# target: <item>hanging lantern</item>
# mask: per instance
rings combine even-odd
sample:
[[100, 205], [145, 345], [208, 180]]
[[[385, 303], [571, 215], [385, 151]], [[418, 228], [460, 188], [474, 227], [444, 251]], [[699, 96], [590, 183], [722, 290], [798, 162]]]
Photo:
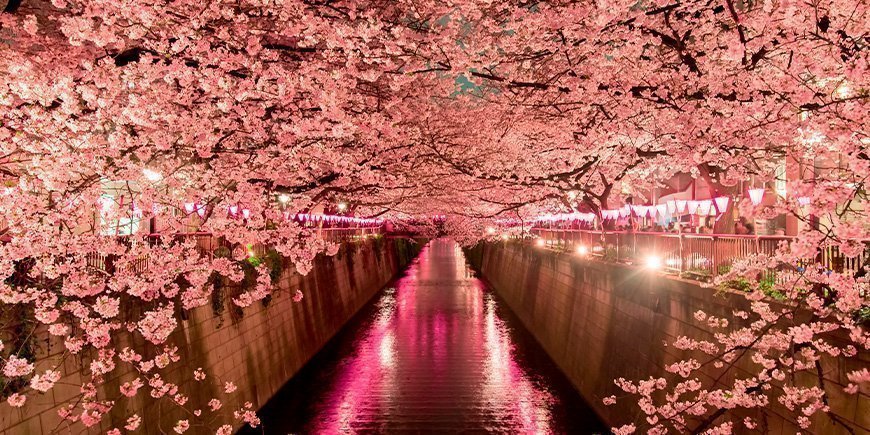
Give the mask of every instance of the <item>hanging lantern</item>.
[[699, 201], [696, 201], [692, 200], [687, 202], [687, 209], [689, 214], [695, 214], [699, 206]]
[[754, 189], [749, 189], [748, 192], [751, 201], [753, 205], [758, 205], [762, 202], [765, 190], [764, 188], [756, 188]]
[[688, 200], [676, 200], [675, 202], [676, 204], [677, 212], [682, 214], [686, 212]]
[[184, 203], [184, 208], [185, 212], [189, 214], [193, 212], [195, 208], [195, 204], [193, 203]]
[[206, 206], [202, 204], [201, 204], [197, 206], [196, 210], [198, 215], [202, 218], [205, 216], [206, 210]]
[[242, 212], [243, 217], [246, 219], [248, 219], [250, 216], [250, 210], [248, 209], [243, 209]]
[[668, 206], [665, 204], [660, 204], [656, 206], [656, 210], [660, 217], [664, 217], [667, 214], [668, 210]]
[[698, 214], [701, 215], [709, 215], [712, 205], [712, 200], [700, 200], [702, 201], [698, 201]]
[[725, 196], [715, 197], [714, 199], [716, 207], [719, 213], [724, 213], [727, 209], [729, 201], [729, 197]]
[[236, 205], [232, 205], [228, 208], [230, 215], [235, 216], [237, 215], [238, 211], [238, 206]]
[[672, 215], [676, 213], [677, 209], [677, 205], [675, 200], [670, 200], [666, 202], [666, 205], [668, 213]]

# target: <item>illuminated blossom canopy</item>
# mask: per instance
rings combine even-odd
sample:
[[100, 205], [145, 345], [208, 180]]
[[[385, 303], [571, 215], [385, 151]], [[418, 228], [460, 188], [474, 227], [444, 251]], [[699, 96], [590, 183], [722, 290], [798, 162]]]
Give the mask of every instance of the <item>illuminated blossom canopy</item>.
[[[305, 274], [318, 253], [337, 249], [283, 214], [308, 212], [340, 200], [348, 201], [355, 215], [396, 219], [444, 214], [454, 235], [470, 244], [486, 236], [483, 230], [494, 218], [528, 219], [544, 212], [599, 211], [648, 191], [679, 173], [702, 177], [724, 191], [749, 178], [771, 181], [782, 157], [812, 166], [819, 156], [831, 156], [808, 177], [787, 186], [792, 195], [766, 206], [739, 205], [746, 213], [808, 216], [794, 198], [809, 198], [809, 213], [825, 219], [771, 261], [786, 263], [815, 256], [824, 242], [856, 255], [856, 240], [870, 238], [870, 226], [862, 208], [870, 166], [868, 127], [868, 3], [860, 0], [664, 1], [542, 1], [538, 2], [407, 0], [172, 1], [8, 0], [0, 17], [0, 235], [0, 273], [5, 280], [0, 292], [5, 311], [22, 308], [43, 328], [65, 340], [67, 352], [94, 354], [90, 370], [95, 386], [118, 364], [151, 367], [176, 360], [171, 351], [145, 360], [139, 350], [115, 348], [114, 336], [126, 331], [161, 346], [178, 327], [177, 312], [207, 304], [215, 275], [242, 281], [246, 244], [268, 244]], [[825, 412], [824, 390], [771, 391], [755, 387], [787, 371], [811, 369], [822, 354], [853, 354], [870, 346], [860, 314], [869, 304], [857, 277], [808, 272], [782, 291], [794, 304], [815, 312], [814, 321], [779, 327], [783, 316], [761, 300], [754, 302], [751, 327], [726, 329], [718, 344], [683, 341], [679, 345], [715, 356], [734, 346], [751, 345], [760, 364], [751, 386], [735, 385], [731, 394], [703, 394], [687, 383], [619, 384], [639, 397], [651, 429], [711, 427], [718, 407], [762, 408], [779, 393], [793, 408], [812, 407], [808, 415]], [[4, 392], [13, 406], [22, 406], [27, 395], [50, 389], [60, 376], [56, 371], [40, 372], [5, 349], [3, 375], [29, 380], [22, 392]], [[153, 218], [159, 222], [161, 234], [206, 231], [234, 246], [229, 255], [204, 257], [187, 241], [170, 237], [147, 239], [147, 225], [132, 225]], [[89, 389], [69, 413], [92, 425], [124, 399]], [[129, 397], [145, 383], [157, 399], [181, 402], [156, 371], [142, 370], [142, 379], [121, 389]], [[234, 302], [243, 306], [267, 296], [272, 288], [267, 267], [259, 266], [255, 286]], [[797, 368], [775, 356], [797, 343], [806, 343]], [[106, 237], [105, 222], [127, 222], [132, 236]], [[843, 329], [852, 339], [848, 347], [826, 343], [825, 332]], [[661, 388], [677, 395], [680, 410], [653, 394]], [[112, 271], [93, 267], [96, 255], [114, 257]], [[672, 369], [690, 379], [697, 366], [691, 360]], [[768, 265], [761, 259], [734, 268], [734, 275]], [[853, 373], [853, 392], [868, 381], [867, 369]], [[134, 271], [135, 260], [149, 257], [148, 271]], [[145, 308], [137, 318], [126, 318], [131, 303]], [[256, 423], [252, 410], [238, 410], [239, 419]], [[836, 298], [818, 296], [818, 285], [834, 290]]]

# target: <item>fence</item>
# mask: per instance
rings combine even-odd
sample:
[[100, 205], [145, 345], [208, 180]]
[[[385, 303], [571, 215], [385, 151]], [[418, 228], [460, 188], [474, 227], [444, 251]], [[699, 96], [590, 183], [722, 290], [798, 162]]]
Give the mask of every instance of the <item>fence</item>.
[[[180, 242], [193, 240], [196, 248], [203, 256], [212, 257], [219, 248], [233, 249], [233, 245], [222, 238], [215, 237], [210, 233], [200, 232], [192, 233], [158, 234], [150, 234], [147, 239], [149, 243], [155, 244], [169, 240]], [[340, 228], [311, 228], [321, 239], [335, 243], [363, 240], [371, 236], [381, 234], [382, 228], [378, 226], [370, 227]], [[117, 256], [94, 252], [87, 254], [86, 263], [90, 268], [113, 274], [117, 268]], [[135, 273], [141, 273], [147, 271], [149, 267], [149, 260], [146, 255], [131, 261], [122, 267]], [[267, 246], [258, 243], [246, 247], [255, 256], [260, 257], [265, 255], [267, 251]]]
[[[774, 255], [781, 246], [791, 241], [792, 237], [780, 236], [676, 234], [614, 231], [608, 232], [585, 230], [535, 228], [530, 231], [541, 239], [545, 245], [554, 249], [575, 250], [581, 247], [591, 255], [613, 261], [637, 264], [654, 255], [664, 269], [676, 273], [685, 273], [702, 277], [714, 277], [728, 271], [735, 260], [746, 258], [754, 254]], [[870, 246], [865, 241], [863, 250], [857, 257], [847, 257], [841, 254], [836, 246], [824, 246], [818, 258], [799, 261], [795, 268], [818, 264], [827, 270], [855, 274], [867, 261], [870, 256]], [[769, 271], [770, 278], [774, 279], [776, 271]]]

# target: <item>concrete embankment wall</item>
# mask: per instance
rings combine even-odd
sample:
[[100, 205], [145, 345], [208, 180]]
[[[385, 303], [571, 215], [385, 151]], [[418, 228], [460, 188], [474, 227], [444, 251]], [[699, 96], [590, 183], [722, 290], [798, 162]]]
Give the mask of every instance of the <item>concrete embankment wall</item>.
[[[649, 272], [640, 268], [581, 258], [575, 255], [550, 251], [515, 242], [481, 244], [467, 252], [468, 259], [513, 310], [605, 422], [615, 425], [644, 422], [645, 416], [638, 410], [636, 400], [627, 398], [611, 406], [604, 406], [601, 398], [622, 393], [612, 381], [620, 376], [630, 380], [646, 379], [652, 376], [674, 379], [663, 367], [688, 355], [664, 343], [671, 344], [679, 335], [713, 341], [713, 331], [695, 320], [692, 314], [699, 310], [718, 317], [733, 318], [733, 310], [748, 310], [748, 302], [741, 294], [703, 287], [695, 282]], [[870, 433], [870, 401], [865, 390], [854, 396], [843, 393], [847, 372], [869, 366], [870, 356], [866, 351], [854, 358], [844, 359], [825, 358], [822, 362], [832, 410], [859, 433]], [[792, 434], [800, 431], [783, 407], [777, 403], [769, 409], [765, 418], [767, 433]], [[823, 415], [814, 420], [814, 433], [833, 434], [848, 433]], [[747, 376], [754, 365], [748, 361], [741, 361], [736, 368], [723, 376], [724, 380]], [[703, 373], [706, 386], [723, 372], [709, 364]], [[739, 414], [738, 422], [747, 416], [761, 419], [755, 410]], [[735, 432], [746, 432], [742, 425], [735, 424]], [[814, 375], [806, 374], [806, 382], [815, 381]]]
[[[81, 356], [69, 357], [63, 363], [65, 378], [46, 394], [32, 394], [24, 408], [14, 409], [5, 403], [0, 404], [0, 433], [20, 434], [67, 433], [104, 433], [111, 428], [123, 428], [129, 415], [137, 412], [142, 418], [142, 424], [136, 433], [174, 433], [172, 429], [178, 419], [189, 419], [191, 427], [185, 434], [214, 433], [215, 425], [237, 422], [232, 415], [247, 401], [252, 402], [254, 411], [262, 405], [338, 332], [352, 316], [415, 257], [418, 251], [417, 245], [406, 239], [379, 239], [343, 245], [338, 254], [332, 257], [318, 256], [312, 272], [301, 277], [290, 264], [283, 272], [269, 301], [258, 301], [241, 311], [231, 300], [242, 289], [226, 287], [218, 292], [210, 305], [188, 312], [166, 344], [177, 347], [182, 360], [162, 378], [180, 385], [179, 392], [190, 396], [184, 412], [166, 398], [158, 400], [147, 397], [151, 390], [146, 383], [136, 399], [120, 398], [118, 386], [138, 376], [132, 371], [112, 373], [118, 377], [107, 381], [99, 396], [118, 400], [114, 409], [98, 424], [88, 429], [79, 422], [71, 424], [61, 421], [57, 411], [63, 406], [78, 401], [82, 376], [78, 368], [87, 363]], [[50, 360], [62, 352], [63, 344], [47, 337], [39, 347], [37, 354]], [[223, 407], [216, 413], [210, 412], [206, 403], [214, 397], [223, 401]], [[202, 383], [193, 381], [193, 371], [201, 367], [208, 375]], [[223, 392], [224, 381], [233, 381], [239, 388], [229, 395]], [[299, 288], [305, 297], [298, 303], [292, 301], [293, 294]], [[190, 410], [202, 408], [202, 418], [191, 415]], [[133, 348], [140, 352], [145, 344], [137, 342]], [[112, 343], [120, 350], [126, 343]], [[117, 361], [119, 368], [128, 364]], [[46, 369], [38, 364], [37, 371]]]

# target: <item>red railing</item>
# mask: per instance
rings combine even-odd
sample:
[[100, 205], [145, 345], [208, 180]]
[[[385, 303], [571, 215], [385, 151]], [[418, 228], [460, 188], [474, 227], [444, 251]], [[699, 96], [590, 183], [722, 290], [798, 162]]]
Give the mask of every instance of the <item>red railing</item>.
[[[203, 255], [210, 257], [221, 247], [232, 249], [232, 245], [222, 238], [214, 237], [211, 233], [203, 232], [195, 232], [191, 233], [159, 234], [150, 234], [147, 239], [152, 243], [156, 243], [161, 240], [171, 240], [180, 241], [195, 240], [197, 250]], [[326, 241], [338, 243], [342, 242], [363, 240], [371, 236], [382, 234], [382, 227], [371, 227], [341, 228], [310, 228]], [[95, 269], [111, 273], [116, 270], [115, 260], [114, 256], [96, 252], [87, 254], [86, 264]], [[147, 271], [150, 262], [146, 255], [133, 261], [124, 266], [135, 273], [141, 273]], [[267, 246], [258, 243], [248, 247], [256, 257], [264, 256], [267, 251]]]
[[[659, 258], [663, 268], [671, 272], [691, 274], [700, 277], [714, 277], [728, 271], [735, 260], [758, 254], [774, 255], [782, 243], [789, 243], [793, 238], [785, 236], [719, 235], [656, 233], [619, 231], [607, 232], [584, 230], [534, 228], [530, 231], [544, 241], [544, 245], [554, 249], [575, 250], [582, 246], [593, 256], [624, 263], [640, 263], [650, 256]], [[820, 258], [803, 260], [795, 267], [805, 267], [810, 264], [818, 264], [828, 270], [855, 274], [870, 257], [870, 244], [864, 243], [865, 249], [856, 257], [846, 257], [839, 252], [836, 246], [824, 246]], [[776, 271], [770, 271], [770, 279], [782, 279], [784, 275], [776, 276]]]

